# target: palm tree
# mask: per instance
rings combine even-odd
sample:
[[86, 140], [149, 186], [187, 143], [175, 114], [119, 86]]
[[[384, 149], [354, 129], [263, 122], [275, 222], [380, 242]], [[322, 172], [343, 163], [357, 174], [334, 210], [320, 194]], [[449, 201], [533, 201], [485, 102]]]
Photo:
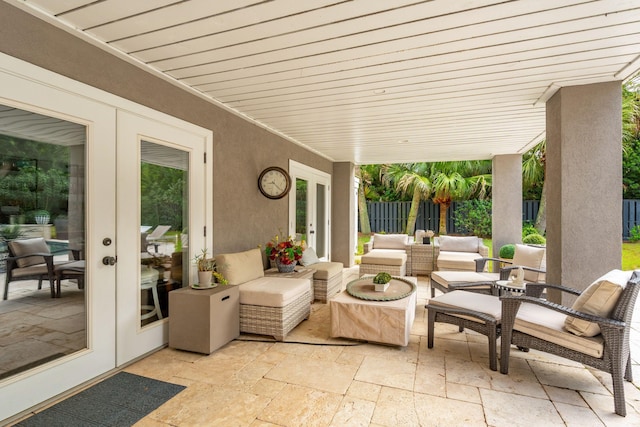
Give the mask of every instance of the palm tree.
[[415, 231], [415, 224], [420, 202], [431, 198], [433, 202], [439, 205], [440, 213], [439, 234], [446, 234], [446, 213], [448, 208], [454, 200], [461, 200], [473, 197], [480, 198], [486, 198], [491, 184], [490, 161], [460, 161], [455, 162], [411, 163], [388, 165], [384, 171], [383, 181], [395, 185], [396, 189], [404, 194], [412, 194], [412, 202], [407, 222], [406, 233], [412, 235]]
[[358, 194], [358, 207], [360, 223], [360, 229], [363, 234], [370, 234], [371, 232], [367, 204], [366, 191], [371, 185], [375, 171], [375, 165], [360, 165], [356, 172], [359, 179]]
[[541, 182], [542, 184], [541, 197], [534, 227], [535, 227], [539, 234], [544, 235], [546, 230], [546, 188], [545, 183], [546, 161], [546, 140], [543, 140], [523, 156], [522, 172], [523, 174], [523, 181], [525, 185], [534, 185]]

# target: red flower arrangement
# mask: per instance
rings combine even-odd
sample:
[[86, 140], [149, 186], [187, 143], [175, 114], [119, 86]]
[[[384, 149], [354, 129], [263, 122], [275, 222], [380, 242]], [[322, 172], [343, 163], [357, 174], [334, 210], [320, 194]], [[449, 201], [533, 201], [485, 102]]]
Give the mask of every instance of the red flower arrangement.
[[302, 258], [303, 249], [301, 245], [290, 236], [286, 239], [280, 240], [280, 238], [277, 234], [273, 239], [266, 244], [265, 250], [266, 254], [270, 260], [277, 261], [282, 264], [289, 265]]

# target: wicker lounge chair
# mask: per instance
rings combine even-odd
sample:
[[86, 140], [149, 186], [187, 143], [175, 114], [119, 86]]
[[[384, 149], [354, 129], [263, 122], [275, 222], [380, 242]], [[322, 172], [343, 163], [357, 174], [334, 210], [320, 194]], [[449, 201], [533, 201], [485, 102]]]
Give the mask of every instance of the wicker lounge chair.
[[[626, 416], [623, 378], [632, 382], [631, 361], [629, 339], [632, 315], [640, 284], [640, 272], [625, 272], [618, 270], [613, 270], [597, 280], [581, 293], [573, 289], [562, 286], [545, 284], [527, 284], [527, 296], [502, 296], [502, 318], [501, 373], [508, 373], [511, 344], [527, 349], [531, 348], [573, 360], [609, 373], [612, 377], [615, 412], [622, 416]], [[571, 308], [549, 302], [538, 297], [544, 288], [551, 288], [574, 295], [580, 295]]]

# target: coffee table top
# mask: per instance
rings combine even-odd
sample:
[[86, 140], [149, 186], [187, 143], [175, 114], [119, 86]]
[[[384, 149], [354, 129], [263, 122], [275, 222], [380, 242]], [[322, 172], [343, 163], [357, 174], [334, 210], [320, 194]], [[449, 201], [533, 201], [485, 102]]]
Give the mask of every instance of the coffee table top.
[[361, 299], [373, 301], [391, 301], [401, 299], [410, 295], [416, 291], [417, 287], [412, 281], [399, 277], [393, 277], [389, 284], [389, 286], [385, 292], [375, 291], [375, 285], [373, 282], [373, 277], [364, 277], [354, 280], [347, 284], [346, 291], [352, 296]]

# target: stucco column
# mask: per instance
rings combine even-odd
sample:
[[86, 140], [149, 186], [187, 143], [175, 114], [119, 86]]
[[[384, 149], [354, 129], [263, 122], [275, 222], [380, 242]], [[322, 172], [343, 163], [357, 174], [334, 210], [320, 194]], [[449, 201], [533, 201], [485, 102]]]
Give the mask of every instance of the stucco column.
[[498, 252], [501, 246], [509, 244], [521, 243], [522, 237], [522, 156], [518, 154], [512, 155], [498, 155], [493, 158], [492, 167], [492, 234], [493, 256], [498, 258]]
[[[549, 99], [546, 106], [546, 126], [547, 148], [546, 163], [547, 207], [547, 282], [565, 285], [583, 290], [595, 279], [610, 270], [621, 267], [622, 227], [620, 216], [622, 201], [621, 112], [621, 82], [602, 83], [562, 88]], [[548, 296], [555, 302], [559, 302], [559, 295], [552, 293]], [[573, 298], [564, 298], [563, 304], [572, 303]]]
[[355, 228], [357, 225], [355, 221], [355, 212], [357, 208], [354, 190], [355, 180], [354, 172], [355, 168], [354, 163], [344, 162], [338, 162], [333, 164], [332, 187], [331, 193], [332, 197], [332, 218], [331, 237], [332, 261], [341, 262], [347, 267], [353, 266], [355, 261]]

